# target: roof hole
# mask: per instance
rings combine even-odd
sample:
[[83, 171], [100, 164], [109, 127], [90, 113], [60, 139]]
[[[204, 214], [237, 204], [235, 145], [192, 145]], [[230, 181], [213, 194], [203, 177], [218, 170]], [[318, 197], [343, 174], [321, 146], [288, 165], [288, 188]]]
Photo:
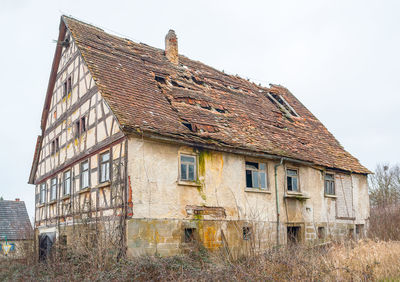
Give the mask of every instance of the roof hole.
[[180, 84], [173, 80], [171, 80], [171, 84], [176, 87], [179, 87], [184, 88], [184, 86], [180, 85]]
[[160, 83], [162, 84], [166, 84], [166, 81], [164, 77], [159, 76], [155, 76], [155, 80]]
[[190, 131], [193, 131], [193, 127], [192, 127], [191, 123], [186, 122], [182, 122], [183, 125], [187, 127]]

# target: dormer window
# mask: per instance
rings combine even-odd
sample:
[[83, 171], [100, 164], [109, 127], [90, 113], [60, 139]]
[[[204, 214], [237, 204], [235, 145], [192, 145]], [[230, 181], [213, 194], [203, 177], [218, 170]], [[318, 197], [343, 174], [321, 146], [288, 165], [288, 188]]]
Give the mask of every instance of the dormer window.
[[289, 117], [293, 116], [295, 117], [299, 117], [299, 115], [297, 113], [289, 103], [280, 95], [275, 93], [270, 92], [266, 94], [268, 95], [267, 96], [271, 102], [277, 106], [281, 111]]

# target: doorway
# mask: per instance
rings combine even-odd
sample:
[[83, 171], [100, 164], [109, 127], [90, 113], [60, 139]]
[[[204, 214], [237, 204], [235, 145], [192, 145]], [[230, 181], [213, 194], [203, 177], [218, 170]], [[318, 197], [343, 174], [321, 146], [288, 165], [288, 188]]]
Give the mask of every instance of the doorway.
[[301, 227], [299, 226], [288, 226], [287, 229], [287, 244], [290, 245], [299, 244], [297, 243], [301, 242]]

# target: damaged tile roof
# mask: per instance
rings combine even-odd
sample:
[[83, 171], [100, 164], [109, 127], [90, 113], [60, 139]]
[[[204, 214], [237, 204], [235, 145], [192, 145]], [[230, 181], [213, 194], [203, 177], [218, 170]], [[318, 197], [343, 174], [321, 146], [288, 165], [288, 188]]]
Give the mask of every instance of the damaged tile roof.
[[[240, 77], [226, 74], [200, 62], [191, 60], [179, 54], [179, 64], [173, 64], [167, 59], [163, 50], [109, 34], [98, 28], [63, 15], [62, 20], [70, 31], [100, 91], [121, 125], [124, 132], [128, 134], [135, 132], [147, 132], [200, 145], [209, 144], [223, 148], [241, 149], [248, 151], [286, 157], [306, 161], [322, 166], [360, 173], [369, 173], [368, 169], [361, 165], [358, 160], [348, 153], [315, 116], [292, 94], [284, 86], [272, 85], [268, 88], [259, 86]], [[288, 111], [277, 105], [276, 100], [288, 105]]]
[[26, 208], [24, 201], [16, 201], [0, 200], [0, 240], [4, 240], [6, 235], [7, 240], [17, 240], [30, 239], [29, 237], [31, 234], [32, 229], [28, 214]]

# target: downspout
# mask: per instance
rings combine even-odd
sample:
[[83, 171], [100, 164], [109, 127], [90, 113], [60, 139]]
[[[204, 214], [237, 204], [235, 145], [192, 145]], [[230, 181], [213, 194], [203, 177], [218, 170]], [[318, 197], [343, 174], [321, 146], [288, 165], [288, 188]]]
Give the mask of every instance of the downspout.
[[277, 171], [278, 167], [282, 165], [283, 163], [284, 158], [281, 158], [280, 163], [275, 165], [274, 167], [275, 183], [276, 204], [277, 225], [276, 230], [276, 236], [277, 246], [279, 246], [280, 242], [279, 228], [280, 224], [280, 216], [279, 199], [278, 190], [277, 175]]

